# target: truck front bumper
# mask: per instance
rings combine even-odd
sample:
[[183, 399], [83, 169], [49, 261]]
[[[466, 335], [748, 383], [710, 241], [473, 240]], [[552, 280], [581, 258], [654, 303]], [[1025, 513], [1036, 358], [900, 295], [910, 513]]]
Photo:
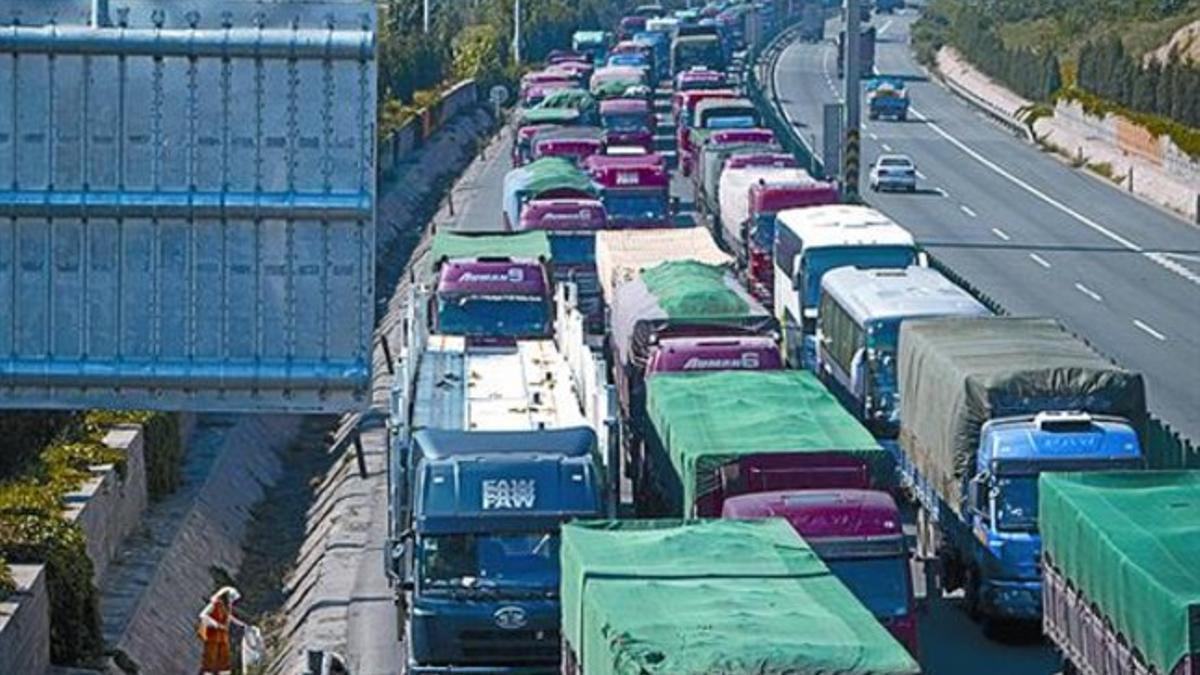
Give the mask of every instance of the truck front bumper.
[[1002, 620], [1023, 621], [1040, 621], [1042, 614], [1042, 586], [1040, 581], [1022, 581], [986, 580], [981, 583], [980, 595], [981, 609], [984, 615]]

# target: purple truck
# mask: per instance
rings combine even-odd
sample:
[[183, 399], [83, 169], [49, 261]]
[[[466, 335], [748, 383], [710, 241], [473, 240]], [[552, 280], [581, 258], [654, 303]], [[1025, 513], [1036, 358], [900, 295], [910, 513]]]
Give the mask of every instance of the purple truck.
[[585, 161], [584, 168], [603, 189], [603, 197], [612, 228], [648, 228], [669, 227], [672, 213], [669, 190], [670, 179], [663, 156], [653, 153], [642, 155], [617, 156], [613, 155], [593, 155]]
[[897, 504], [890, 494], [881, 491], [852, 489], [813, 489], [776, 491], [742, 495], [725, 499], [721, 517], [738, 519], [784, 518], [807, 541], [830, 569], [914, 657], [919, 657], [917, 611], [901, 517]]
[[648, 153], [654, 150], [654, 138], [656, 127], [656, 118], [650, 101], [639, 98], [618, 98], [601, 101], [599, 108], [601, 123], [605, 133], [605, 142], [608, 147], [634, 146], [644, 148]]
[[439, 266], [436, 292], [432, 300], [433, 329], [435, 333], [482, 339], [542, 338], [551, 335], [553, 329], [551, 287], [545, 264], [539, 260], [516, 258], [449, 259]]
[[692, 372], [722, 370], [777, 370], [783, 368], [782, 356], [775, 340], [769, 337], [747, 336], [717, 337], [681, 337], [667, 338], [660, 341], [648, 360], [646, 368], [646, 379], [657, 373], [672, 372]]
[[554, 198], [550, 199], [537, 199], [527, 202], [522, 210], [517, 229], [521, 231], [545, 231], [548, 235], [554, 263], [553, 278], [555, 282], [571, 282], [577, 285], [579, 307], [584, 314], [589, 332], [603, 332], [604, 315], [595, 263], [595, 231], [605, 229], [609, 221], [603, 202], [594, 199], [574, 198]]

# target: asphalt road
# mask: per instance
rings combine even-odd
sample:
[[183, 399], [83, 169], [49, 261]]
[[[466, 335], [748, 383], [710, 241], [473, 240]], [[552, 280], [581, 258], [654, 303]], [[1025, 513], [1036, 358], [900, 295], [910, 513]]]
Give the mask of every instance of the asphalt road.
[[[907, 45], [909, 28], [916, 15], [911, 11], [873, 18], [881, 37], [875, 62], [880, 73], [908, 77], [912, 108], [908, 122], [868, 121], [863, 114], [863, 188], [869, 202], [912, 230], [924, 246], [1015, 314], [1056, 316], [1110, 357], [1146, 375], [1151, 409], [1189, 437], [1200, 440], [1200, 388], [1194, 383], [1200, 374], [1200, 229], [1072, 167], [1006, 131], [939, 85], [925, 80]], [[786, 114], [805, 136], [821, 139], [821, 105], [837, 100], [836, 56], [832, 42], [815, 45], [794, 43], [781, 56], [773, 80]], [[866, 168], [882, 151], [910, 154], [920, 170], [918, 194], [875, 194], [867, 191]], [[832, 22], [826, 35], [837, 35], [837, 24]]]

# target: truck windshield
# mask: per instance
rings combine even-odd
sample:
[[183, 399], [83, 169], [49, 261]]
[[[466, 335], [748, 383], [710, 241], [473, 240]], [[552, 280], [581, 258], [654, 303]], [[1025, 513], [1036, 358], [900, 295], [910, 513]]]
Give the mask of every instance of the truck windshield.
[[662, 217], [665, 212], [665, 204], [661, 194], [623, 194], [610, 192], [606, 197], [605, 204], [610, 218], [621, 218], [630, 219], [639, 218], [652, 219]]
[[422, 578], [425, 585], [432, 588], [525, 590], [549, 595], [557, 593], [559, 563], [559, 539], [557, 534], [536, 532], [512, 534], [460, 534], [425, 537], [422, 541]]
[[1002, 531], [1037, 531], [1038, 498], [1037, 475], [1027, 476], [997, 476], [993, 487], [998, 489], [996, 509], [997, 528]]
[[642, 113], [610, 113], [603, 116], [603, 127], [607, 130], [621, 132], [637, 132], [646, 131], [648, 127], [646, 115]]
[[694, 42], [690, 44], [677, 42], [675, 60], [676, 71], [684, 70], [694, 67], [708, 67], [718, 70], [723, 68], [721, 47], [718, 40]]
[[508, 337], [539, 336], [547, 334], [550, 326], [549, 310], [546, 302], [540, 297], [469, 297], [465, 298], [438, 299], [438, 329], [443, 334], [485, 337]]
[[804, 265], [803, 304], [807, 307], [818, 307], [821, 278], [825, 272], [838, 267], [851, 266], [867, 269], [890, 268], [902, 268], [914, 264], [916, 259], [916, 249], [908, 246], [835, 246], [811, 249], [804, 252]]
[[831, 570], [877, 618], [885, 619], [905, 616], [909, 610], [909, 570], [906, 557], [876, 557], [872, 558], [826, 560]]
[[721, 130], [724, 129], [740, 129], [755, 128], [757, 123], [753, 115], [727, 115], [707, 117], [704, 122], [704, 128]]
[[552, 233], [550, 237], [552, 256], [556, 264], [595, 264], [595, 237], [592, 232], [586, 233]]

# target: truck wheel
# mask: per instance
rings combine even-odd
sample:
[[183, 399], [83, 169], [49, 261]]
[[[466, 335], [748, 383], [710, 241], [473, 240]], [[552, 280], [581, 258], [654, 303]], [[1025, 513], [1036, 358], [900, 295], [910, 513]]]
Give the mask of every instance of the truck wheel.
[[903, 112], [898, 115], [897, 120], [903, 122], [907, 120], [907, 112]]

